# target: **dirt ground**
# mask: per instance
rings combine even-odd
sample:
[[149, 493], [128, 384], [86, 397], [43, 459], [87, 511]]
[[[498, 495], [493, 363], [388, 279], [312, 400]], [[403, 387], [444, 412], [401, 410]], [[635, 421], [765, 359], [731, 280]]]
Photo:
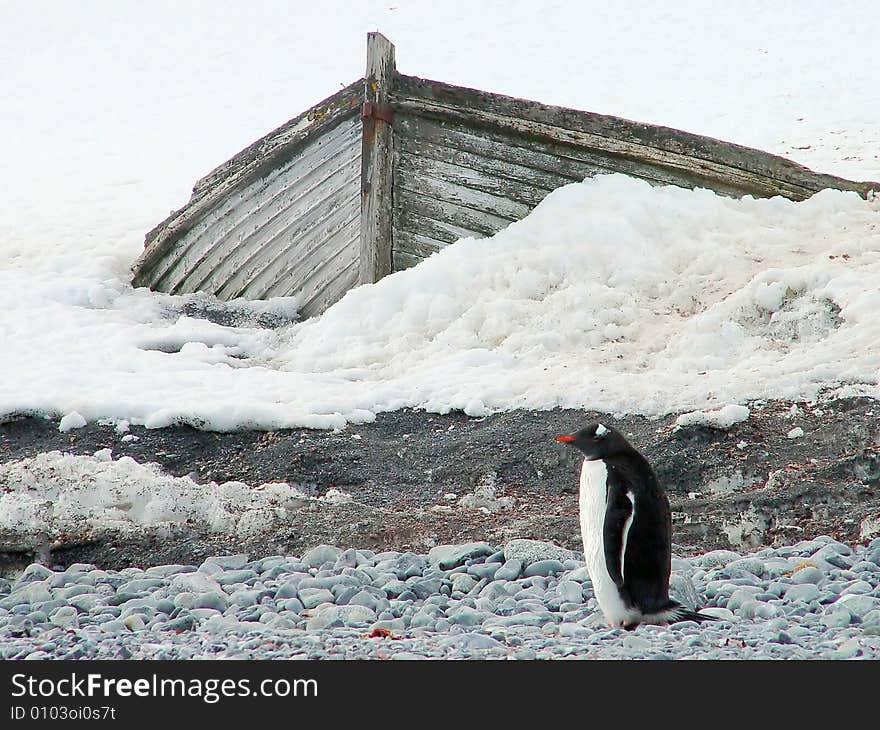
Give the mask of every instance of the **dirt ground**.
[[[866, 398], [847, 398], [811, 405], [776, 402], [751, 404], [751, 417], [726, 431], [699, 426], [674, 429], [675, 416], [655, 420], [570, 410], [513, 411], [475, 419], [460, 413], [441, 415], [409, 410], [380, 415], [373, 424], [351, 426], [339, 432], [300, 429], [266, 432], [213, 433], [182, 427], [153, 430], [131, 427], [138, 440], [124, 443], [112, 426], [91, 425], [69, 433], [58, 432], [56, 422], [28, 416], [0, 425], [0, 463], [54, 450], [86, 455], [110, 446], [115, 458], [126, 454], [140, 462], [155, 461], [171, 475], [189, 475], [198, 482], [237, 480], [253, 485], [284, 480], [317, 497], [334, 487], [350, 494], [356, 502], [328, 509], [314, 504], [303, 508], [286, 528], [248, 540], [202, 534], [187, 528], [118, 541], [57, 545], [49, 557], [52, 563], [91, 562], [109, 568], [167, 563], [190, 563], [221, 552], [248, 552], [254, 555], [295, 554], [322, 542], [348, 547], [423, 551], [436, 544], [483, 539], [497, 545], [516, 536], [547, 540], [579, 550], [576, 491], [580, 461], [575, 451], [553, 441], [556, 435], [572, 432], [594, 419], [616, 427], [649, 458], [668, 493], [673, 511], [675, 550], [686, 555], [722, 547], [740, 551], [828, 534], [850, 543], [863, 541], [880, 529], [880, 402]], [[492, 484], [496, 493], [483, 509], [459, 506], [459, 498]], [[29, 562], [36, 556], [4, 550], [0, 544], [0, 570]], [[789, 439], [787, 432], [802, 427], [804, 436]]]

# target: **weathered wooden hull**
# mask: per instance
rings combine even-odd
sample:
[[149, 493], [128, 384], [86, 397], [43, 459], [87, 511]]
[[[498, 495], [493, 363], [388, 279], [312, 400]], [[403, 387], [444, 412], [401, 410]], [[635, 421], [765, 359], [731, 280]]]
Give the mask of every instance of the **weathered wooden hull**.
[[189, 203], [147, 234], [145, 251], [134, 266], [134, 284], [176, 294], [207, 291], [222, 299], [296, 296], [301, 317], [318, 315], [356, 284], [375, 281], [390, 272], [407, 268], [463, 236], [485, 237], [526, 216], [552, 189], [599, 174], [619, 172], [659, 184], [707, 188], [724, 195], [803, 199], [824, 188], [851, 190], [865, 196], [880, 183], [851, 181], [817, 173], [778, 156], [678, 130], [497, 95], [396, 73], [393, 46], [379, 34], [368, 34], [368, 74], [250, 146], [198, 182]]
[[334, 95], [256, 143], [197, 183], [191, 201], [148, 234], [145, 251], [135, 265], [134, 284], [176, 294], [207, 291], [226, 301], [234, 298], [261, 299], [277, 296], [298, 296], [301, 316], [310, 316], [324, 310], [357, 282], [360, 238], [361, 123], [358, 113], [363, 85], [359, 82]]

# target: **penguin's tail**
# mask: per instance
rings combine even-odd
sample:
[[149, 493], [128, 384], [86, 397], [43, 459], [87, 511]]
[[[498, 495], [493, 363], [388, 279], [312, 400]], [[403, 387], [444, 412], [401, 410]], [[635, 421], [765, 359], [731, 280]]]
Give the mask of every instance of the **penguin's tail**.
[[713, 621], [717, 620], [717, 617], [695, 611], [684, 606], [675, 601], [670, 600], [667, 607], [649, 616], [644, 616], [641, 623], [670, 624], [685, 621], [693, 621], [699, 623]]

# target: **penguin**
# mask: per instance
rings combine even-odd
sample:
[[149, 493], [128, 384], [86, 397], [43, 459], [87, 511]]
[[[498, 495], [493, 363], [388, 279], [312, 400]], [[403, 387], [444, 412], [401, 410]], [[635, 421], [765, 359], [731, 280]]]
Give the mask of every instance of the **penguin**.
[[640, 624], [664, 624], [687, 620], [701, 621], [714, 620], [711, 616], [692, 611], [669, 597], [669, 582], [671, 571], [671, 513], [668, 499], [648, 461], [614, 428], [598, 423], [593, 423], [571, 435], [557, 437], [557, 441], [577, 448], [584, 454], [579, 493], [579, 515], [586, 565], [599, 606], [609, 626], [631, 630]]

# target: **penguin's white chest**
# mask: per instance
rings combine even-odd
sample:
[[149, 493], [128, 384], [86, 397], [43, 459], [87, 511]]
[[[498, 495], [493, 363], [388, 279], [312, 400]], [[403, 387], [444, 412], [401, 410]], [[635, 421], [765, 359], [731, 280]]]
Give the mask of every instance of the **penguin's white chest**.
[[638, 610], [627, 607], [621, 598], [617, 587], [609, 574], [605, 559], [604, 536], [604, 525], [606, 510], [607, 490], [606, 486], [607, 470], [605, 463], [600, 460], [584, 460], [581, 473], [579, 496], [579, 512], [581, 532], [584, 545], [585, 563], [591, 579], [593, 590], [600, 608], [608, 624], [612, 626], [619, 626], [636, 621], [641, 614]]

